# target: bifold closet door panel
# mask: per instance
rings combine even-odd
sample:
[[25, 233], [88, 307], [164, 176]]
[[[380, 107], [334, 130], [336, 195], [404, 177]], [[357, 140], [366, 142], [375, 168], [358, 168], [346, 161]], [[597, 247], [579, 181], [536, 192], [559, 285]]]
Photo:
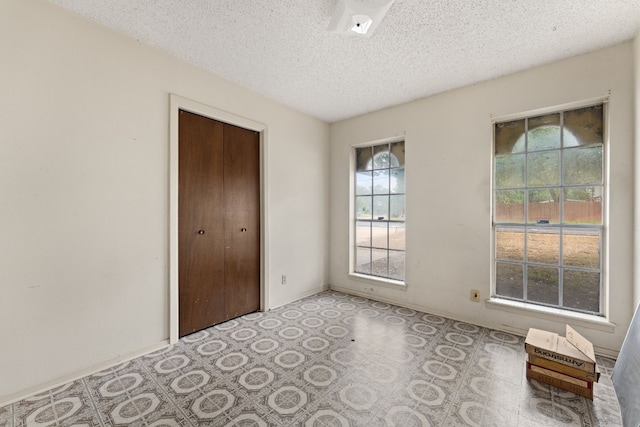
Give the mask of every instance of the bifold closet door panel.
[[223, 188], [224, 166], [224, 125], [217, 121], [181, 110], [179, 117], [179, 191], [178, 199], [179, 240], [179, 335], [183, 336], [202, 329], [225, 320], [224, 251], [224, 195]]
[[260, 304], [260, 186], [259, 133], [230, 125], [224, 125], [224, 190], [225, 234], [225, 303], [228, 319], [259, 310]]

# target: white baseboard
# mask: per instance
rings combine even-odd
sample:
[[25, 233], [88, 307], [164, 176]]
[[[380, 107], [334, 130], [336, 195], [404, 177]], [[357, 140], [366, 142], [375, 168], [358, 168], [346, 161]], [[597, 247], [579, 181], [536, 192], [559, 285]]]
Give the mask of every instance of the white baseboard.
[[[458, 314], [439, 310], [417, 304], [408, 303], [390, 298], [385, 298], [378, 295], [374, 295], [347, 288], [344, 288], [339, 286], [329, 285], [329, 289], [348, 294], [362, 297], [373, 300], [387, 303], [415, 310], [421, 312], [437, 315], [461, 322], [470, 323], [493, 330], [497, 330], [510, 333], [514, 335], [525, 337], [529, 331], [517, 328], [513, 328], [503, 324], [496, 324], [492, 322], [478, 321], [478, 319], [466, 318]], [[610, 349], [594, 346], [596, 354], [616, 359], [619, 352]]]
[[122, 363], [170, 346], [169, 345], [169, 340], [167, 339], [134, 352], [113, 358], [101, 363], [73, 373], [69, 375], [57, 378], [57, 379], [6, 395], [0, 396], [0, 406], [7, 405], [26, 398], [46, 391], [104, 370]]
[[[168, 339], [131, 353], [114, 358], [66, 376], [32, 387], [11, 394], [0, 396], [0, 406], [4, 406], [34, 395], [79, 379], [122, 363], [170, 346]], [[281, 304], [270, 308], [270, 310], [330, 289], [348, 294], [412, 309], [421, 312], [442, 316], [453, 320], [476, 324], [483, 327], [506, 332], [525, 337], [527, 331], [489, 322], [479, 322], [475, 319], [464, 318], [454, 313], [437, 310], [421, 305], [408, 303], [391, 298], [387, 298], [333, 285], [325, 286], [300, 294]], [[596, 353], [608, 357], [617, 358], [618, 352], [605, 348], [595, 347]]]
[[323, 286], [319, 287], [292, 297], [287, 299], [287, 301], [277, 305], [270, 306], [268, 310], [274, 309], [285, 305], [299, 300], [328, 290], [331, 288], [327, 285]]

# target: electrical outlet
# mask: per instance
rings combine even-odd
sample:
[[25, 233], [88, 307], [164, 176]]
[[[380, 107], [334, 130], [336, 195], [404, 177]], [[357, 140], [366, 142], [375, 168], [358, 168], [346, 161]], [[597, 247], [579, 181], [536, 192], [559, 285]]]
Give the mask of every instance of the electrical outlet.
[[479, 302], [480, 300], [480, 291], [475, 289], [472, 289], [470, 292], [470, 299], [475, 302]]
[[287, 283], [287, 277], [286, 275], [282, 275], [281, 278], [281, 284], [283, 284], [283, 285]]

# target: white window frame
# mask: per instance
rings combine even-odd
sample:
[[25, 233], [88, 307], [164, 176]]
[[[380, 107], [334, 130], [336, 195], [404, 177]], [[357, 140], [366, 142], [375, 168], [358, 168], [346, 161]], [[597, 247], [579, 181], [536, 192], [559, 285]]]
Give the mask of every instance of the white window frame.
[[[406, 239], [404, 252], [405, 258], [405, 269], [404, 280], [395, 280], [395, 279], [361, 273], [355, 271], [356, 261], [356, 241], [355, 237], [356, 229], [355, 225], [357, 220], [355, 213], [356, 195], [356, 149], [400, 142], [404, 142], [405, 146], [405, 162], [404, 166], [405, 170], [405, 219], [403, 222], [405, 229], [405, 236], [407, 236], [406, 202], [407, 188], [407, 178], [406, 173], [407, 167], [406, 144], [406, 137], [402, 135], [379, 140], [350, 145], [349, 170], [349, 265], [348, 276], [352, 279], [356, 280], [365, 284], [370, 284], [403, 290], [406, 290], [407, 284], [406, 270], [407, 260]], [[365, 288], [365, 291], [373, 291], [373, 288]]]
[[[545, 108], [533, 110], [515, 114], [492, 117], [491, 123], [492, 129], [491, 152], [491, 218], [490, 222], [491, 230], [491, 241], [490, 298], [487, 302], [489, 308], [497, 308], [516, 313], [521, 311], [536, 312], [540, 315], [568, 319], [593, 326], [597, 329], [612, 331], [613, 325], [608, 322], [608, 296], [609, 292], [608, 267], [608, 259], [609, 247], [608, 234], [609, 188], [610, 184], [609, 173], [609, 97], [607, 96]], [[502, 297], [497, 295], [496, 284], [496, 227], [500, 225], [494, 221], [495, 209], [495, 163], [496, 159], [495, 150], [495, 137], [494, 132], [496, 123], [511, 121], [527, 118], [532, 118], [547, 114], [572, 110], [602, 104], [603, 108], [603, 143], [602, 148], [603, 204], [600, 246], [600, 314], [578, 311], [563, 307], [542, 305], [524, 300], [514, 300]], [[535, 227], [537, 224], [528, 224], [522, 227]]]

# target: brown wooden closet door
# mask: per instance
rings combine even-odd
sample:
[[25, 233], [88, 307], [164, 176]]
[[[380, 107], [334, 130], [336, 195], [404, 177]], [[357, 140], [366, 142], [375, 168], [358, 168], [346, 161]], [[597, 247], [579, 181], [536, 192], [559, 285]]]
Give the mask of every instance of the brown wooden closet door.
[[259, 136], [257, 132], [225, 124], [224, 133], [224, 165], [225, 245], [225, 303], [228, 319], [259, 310], [260, 280], [260, 229], [259, 146]]
[[179, 190], [178, 201], [179, 261], [179, 335], [183, 336], [227, 320], [259, 309], [260, 283], [260, 247], [259, 134], [188, 112], [180, 111], [179, 124]]
[[183, 336], [225, 320], [224, 299], [224, 261], [223, 160], [223, 124], [189, 112], [179, 111], [179, 193], [178, 197], [179, 237], [179, 335]]

